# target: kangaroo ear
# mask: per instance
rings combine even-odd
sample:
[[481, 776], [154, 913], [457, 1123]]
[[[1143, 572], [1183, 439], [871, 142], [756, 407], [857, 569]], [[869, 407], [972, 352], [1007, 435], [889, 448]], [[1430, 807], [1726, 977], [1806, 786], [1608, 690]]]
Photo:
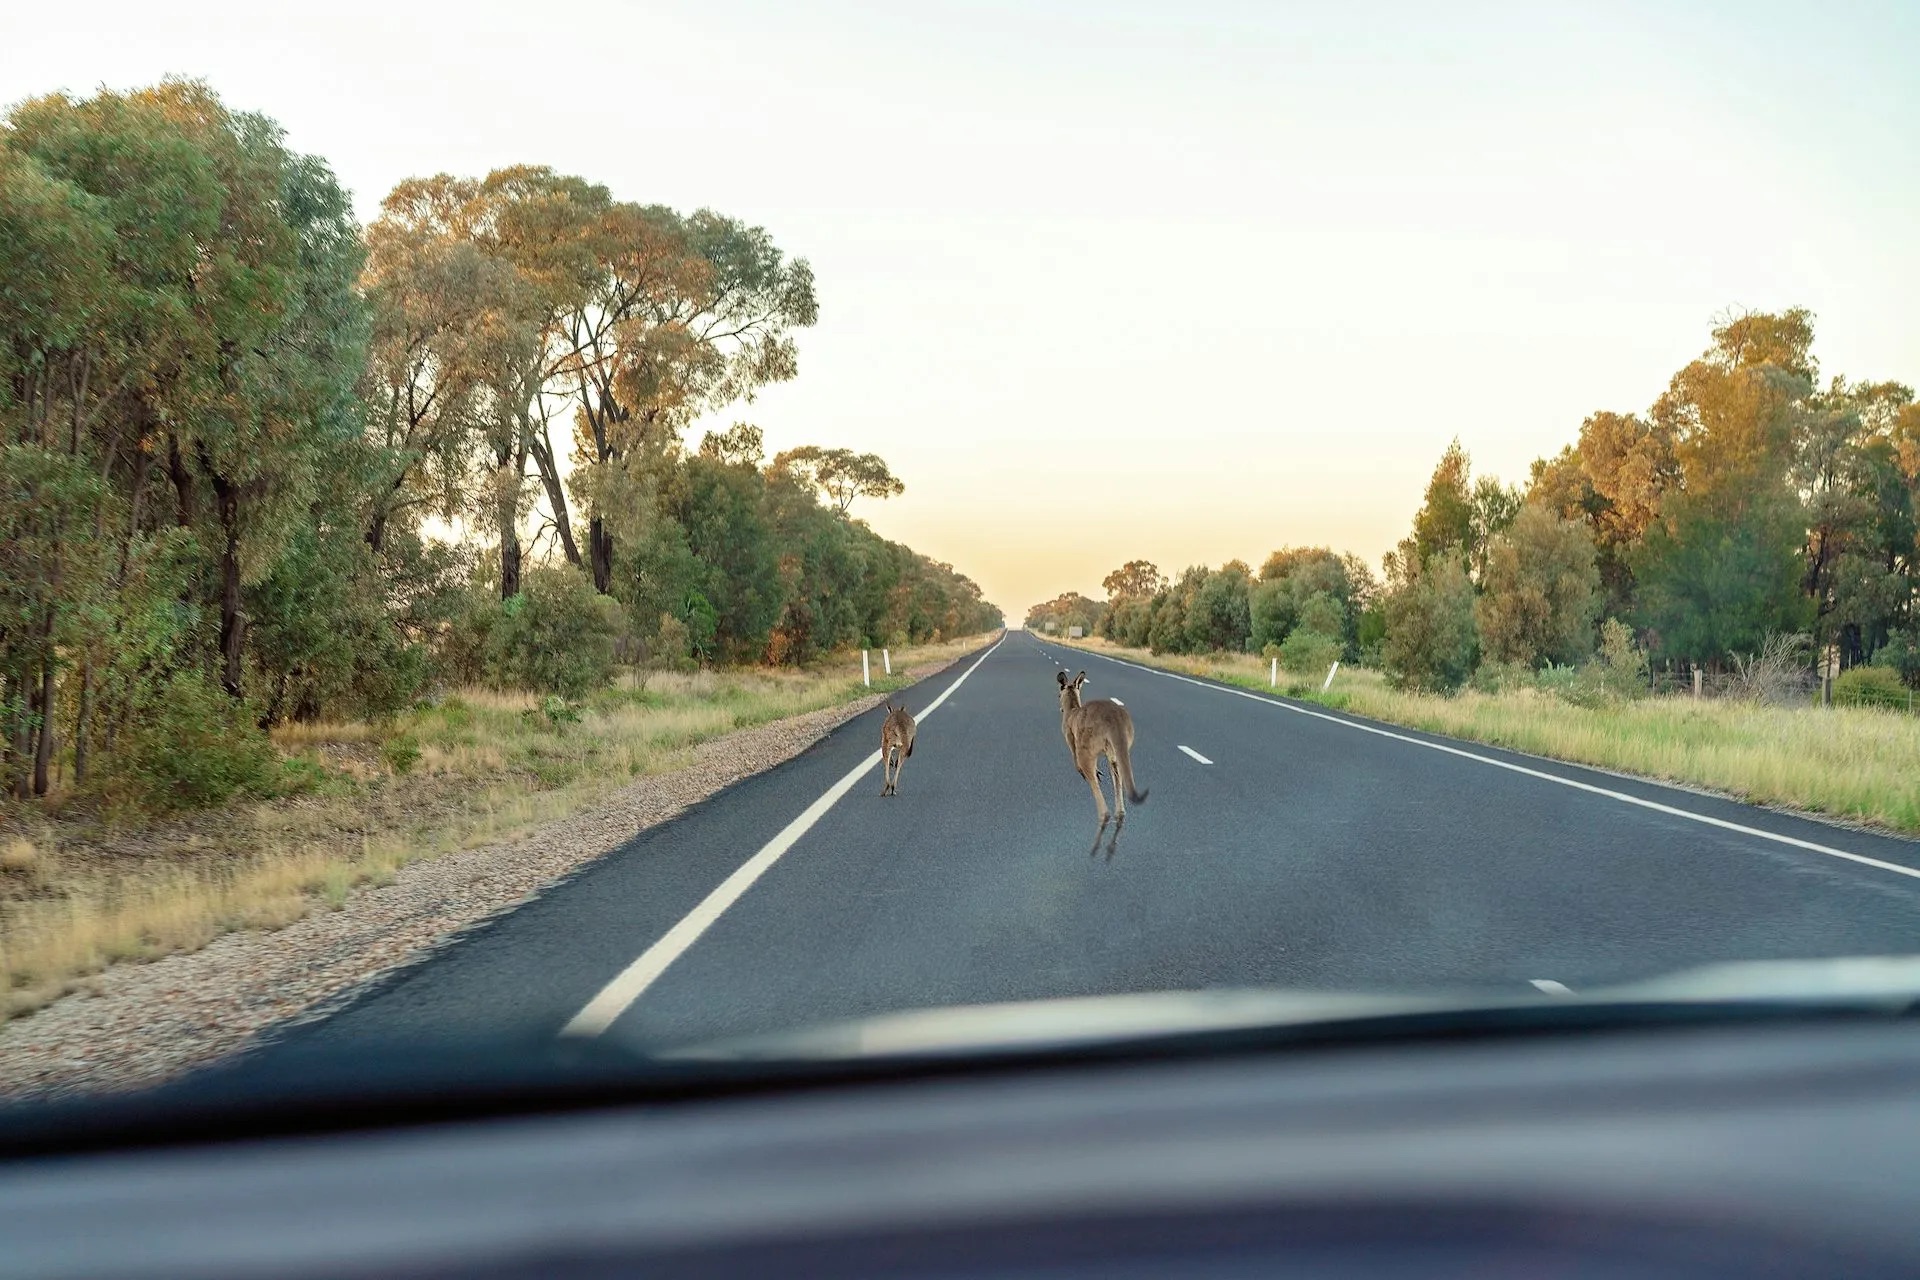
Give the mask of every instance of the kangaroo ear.
[[1057, 673], [1058, 684], [1064, 688], [1068, 682], [1068, 677], [1066, 671], [1062, 670]]
[[1078, 675], [1073, 682], [1076, 688], [1085, 683], [1087, 679], [1087, 673], [1083, 670]]

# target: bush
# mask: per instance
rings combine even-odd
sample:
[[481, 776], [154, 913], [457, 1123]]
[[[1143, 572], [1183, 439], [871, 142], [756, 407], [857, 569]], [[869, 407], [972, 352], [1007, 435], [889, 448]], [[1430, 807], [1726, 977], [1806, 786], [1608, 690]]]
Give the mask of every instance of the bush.
[[265, 795], [272, 791], [277, 757], [251, 712], [197, 671], [177, 674], [145, 698], [107, 764], [106, 787], [145, 811], [158, 814], [216, 806], [243, 792]]
[[1608, 618], [1602, 627], [1599, 647], [1592, 662], [1587, 665], [1586, 674], [1604, 700], [1623, 701], [1645, 696], [1649, 691], [1649, 660], [1647, 652], [1635, 644], [1631, 628], [1620, 620]]
[[418, 763], [422, 753], [420, 742], [413, 734], [403, 732], [388, 738], [381, 748], [383, 758], [395, 774], [404, 776]]
[[1511, 526], [1493, 540], [1480, 581], [1481, 593], [1475, 604], [1479, 632], [1486, 654], [1503, 661], [1525, 664], [1544, 662], [1570, 664], [1583, 660], [1594, 650], [1594, 625], [1602, 603], [1593, 542], [1584, 522], [1569, 521], [1536, 503], [1521, 507]]
[[1484, 661], [1471, 678], [1471, 687], [1478, 692], [1497, 695], [1516, 689], [1534, 687], [1536, 683], [1535, 672], [1523, 663], [1496, 661]]
[[1279, 647], [1278, 655], [1282, 666], [1290, 672], [1316, 675], [1325, 673], [1334, 661], [1341, 657], [1343, 646], [1337, 637], [1302, 627], [1293, 630]]
[[1809, 637], [1803, 634], [1768, 633], [1763, 639], [1759, 650], [1751, 655], [1734, 654], [1734, 677], [1730, 686], [1730, 696], [1769, 705], [1787, 705], [1798, 701], [1807, 693]]
[[1462, 685], [1476, 666], [1478, 647], [1473, 588], [1460, 555], [1446, 553], [1416, 564], [1385, 601], [1386, 632], [1381, 651], [1388, 680], [1397, 687], [1429, 692], [1451, 693]]
[[687, 624], [668, 612], [660, 616], [655, 647], [655, 665], [665, 670], [688, 671], [695, 669], [696, 663], [692, 655], [692, 638]]
[[614, 640], [623, 626], [619, 608], [612, 599], [598, 594], [584, 576], [571, 568], [540, 568], [526, 572], [521, 593], [504, 601], [473, 601], [457, 620], [443, 649], [443, 659], [454, 673], [479, 676], [490, 685], [575, 698], [607, 682], [612, 676]]
[[1833, 683], [1833, 700], [1836, 705], [1885, 707], [1905, 710], [1910, 707], [1912, 694], [1902, 681], [1899, 672], [1889, 667], [1875, 666], [1856, 666], [1840, 673]]
[[581, 707], [559, 696], [550, 694], [544, 697], [537, 708], [528, 709], [523, 715], [529, 719], [537, 717], [543, 721], [546, 728], [557, 733], [566, 725], [579, 723], [582, 718]]
[[1540, 691], [1575, 706], [1591, 706], [1597, 703], [1590, 685], [1583, 680], [1581, 670], [1571, 665], [1549, 664], [1540, 669], [1534, 677], [1535, 687]]
[[1891, 631], [1886, 641], [1873, 656], [1872, 666], [1893, 669], [1908, 686], [1920, 684], [1920, 626]]

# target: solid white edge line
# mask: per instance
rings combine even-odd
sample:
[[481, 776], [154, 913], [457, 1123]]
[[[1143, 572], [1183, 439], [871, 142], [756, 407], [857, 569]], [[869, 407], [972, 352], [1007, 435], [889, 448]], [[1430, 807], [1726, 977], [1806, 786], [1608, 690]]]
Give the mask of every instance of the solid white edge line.
[[1556, 996], [1571, 996], [1575, 993], [1564, 984], [1552, 979], [1531, 979], [1530, 984], [1543, 993]]
[[[594, 1037], [604, 1032], [736, 901], [880, 760], [876, 749], [854, 767], [716, 887], [702, 901], [606, 985], [565, 1025], [560, 1034], [569, 1037]], [[983, 653], [915, 718], [923, 723], [1004, 641], [1004, 637]]]
[[1186, 745], [1180, 744], [1176, 744], [1179, 750], [1187, 755], [1202, 765], [1212, 765], [1212, 761]]
[[1251, 692], [1212, 683], [1087, 650], [1091, 656], [1214, 691], [1238, 696], [1286, 711], [1488, 765], [1649, 810], [1920, 880], [1920, 868], [1910, 867], [1687, 810], [1432, 741], [1417, 738], [1358, 721], [1316, 711]]

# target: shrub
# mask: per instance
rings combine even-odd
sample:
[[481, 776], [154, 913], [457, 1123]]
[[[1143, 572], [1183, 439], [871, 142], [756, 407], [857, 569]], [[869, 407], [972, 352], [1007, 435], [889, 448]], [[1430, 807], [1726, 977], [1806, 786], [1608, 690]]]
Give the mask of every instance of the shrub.
[[1386, 632], [1382, 648], [1383, 664], [1390, 682], [1399, 688], [1448, 693], [1460, 688], [1476, 665], [1478, 645], [1473, 590], [1460, 555], [1444, 553], [1416, 564], [1385, 601]]
[[1737, 698], [1773, 705], [1785, 705], [1799, 700], [1806, 692], [1808, 636], [1802, 634], [1767, 633], [1758, 651], [1750, 655], [1734, 654], [1735, 670], [1729, 693]]
[[1622, 701], [1645, 696], [1649, 691], [1649, 659], [1646, 651], [1635, 644], [1631, 628], [1619, 619], [1608, 618], [1602, 627], [1599, 647], [1592, 662], [1587, 665], [1586, 674], [1605, 700]]
[[582, 715], [580, 707], [557, 695], [547, 695], [541, 701], [540, 705], [523, 713], [529, 719], [539, 717], [548, 729], [558, 732], [563, 726], [580, 722]]
[[1488, 656], [1525, 665], [1542, 661], [1569, 664], [1582, 660], [1593, 651], [1594, 624], [1602, 603], [1593, 542], [1584, 523], [1567, 520], [1537, 503], [1523, 506], [1509, 528], [1493, 540], [1481, 579], [1482, 592], [1475, 604], [1479, 633]]
[[1899, 672], [1889, 667], [1875, 666], [1856, 666], [1840, 673], [1833, 683], [1833, 700], [1836, 705], [1888, 707], [1904, 710], [1910, 708], [1912, 694], [1902, 681]]
[[1498, 694], [1535, 685], [1535, 673], [1524, 663], [1496, 661], [1482, 662], [1472, 678], [1471, 687], [1480, 693]]
[[1920, 684], [1920, 626], [1893, 630], [1885, 642], [1873, 656], [1873, 666], [1893, 669], [1907, 685]]
[[693, 670], [696, 665], [692, 652], [691, 634], [686, 624], [670, 613], [663, 613], [659, 621], [655, 652], [656, 665], [667, 670]]
[[179, 673], [146, 697], [107, 765], [106, 787], [143, 810], [158, 814], [217, 805], [244, 791], [264, 795], [272, 790], [277, 756], [249, 710], [197, 671]]
[[1573, 666], [1550, 663], [1537, 672], [1534, 678], [1535, 687], [1541, 692], [1558, 698], [1573, 705], [1584, 706], [1592, 705], [1596, 701], [1591, 695], [1591, 688], [1581, 679], [1581, 671]]
[[389, 737], [381, 748], [383, 758], [395, 774], [404, 776], [418, 763], [422, 753], [420, 742], [413, 734], [402, 732]]
[[526, 573], [521, 593], [496, 605], [497, 615], [485, 624], [481, 656], [487, 681], [498, 687], [517, 688], [575, 698], [611, 679], [613, 667], [613, 644], [622, 622], [616, 602], [597, 593], [583, 574], [569, 568], [536, 568]]
[[1278, 655], [1282, 666], [1289, 671], [1302, 674], [1322, 674], [1342, 655], [1343, 644], [1337, 637], [1301, 626], [1293, 630], [1279, 647]]

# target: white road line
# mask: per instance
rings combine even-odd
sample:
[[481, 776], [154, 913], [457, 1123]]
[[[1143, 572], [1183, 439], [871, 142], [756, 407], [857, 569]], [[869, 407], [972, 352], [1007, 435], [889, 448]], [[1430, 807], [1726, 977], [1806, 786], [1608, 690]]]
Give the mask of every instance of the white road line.
[[1178, 745], [1178, 749], [1202, 765], [1210, 765], [1214, 763], [1211, 760], [1189, 747], [1184, 745]]
[[1117, 706], [1125, 706], [1124, 702], [1120, 699], [1116, 697], [1110, 700]]
[[1304, 708], [1246, 691], [1210, 683], [1095, 652], [1094, 657], [1207, 689], [1252, 700], [1278, 709], [1447, 754], [1660, 813], [1920, 880], [1920, 868], [1906, 866], [1679, 808], [1596, 785], [1567, 778], [1437, 742], [1428, 741], [1364, 723]]
[[1567, 986], [1557, 981], [1549, 979], [1532, 979], [1529, 983], [1543, 993], [1556, 996], [1571, 996], [1575, 993]]
[[[601, 1034], [637, 1000], [686, 950], [880, 760], [877, 750], [868, 755], [729, 876], [681, 920], [595, 995], [562, 1029], [562, 1036], [591, 1037]], [[1001, 643], [997, 641], [915, 718], [921, 723], [944, 703]]]

